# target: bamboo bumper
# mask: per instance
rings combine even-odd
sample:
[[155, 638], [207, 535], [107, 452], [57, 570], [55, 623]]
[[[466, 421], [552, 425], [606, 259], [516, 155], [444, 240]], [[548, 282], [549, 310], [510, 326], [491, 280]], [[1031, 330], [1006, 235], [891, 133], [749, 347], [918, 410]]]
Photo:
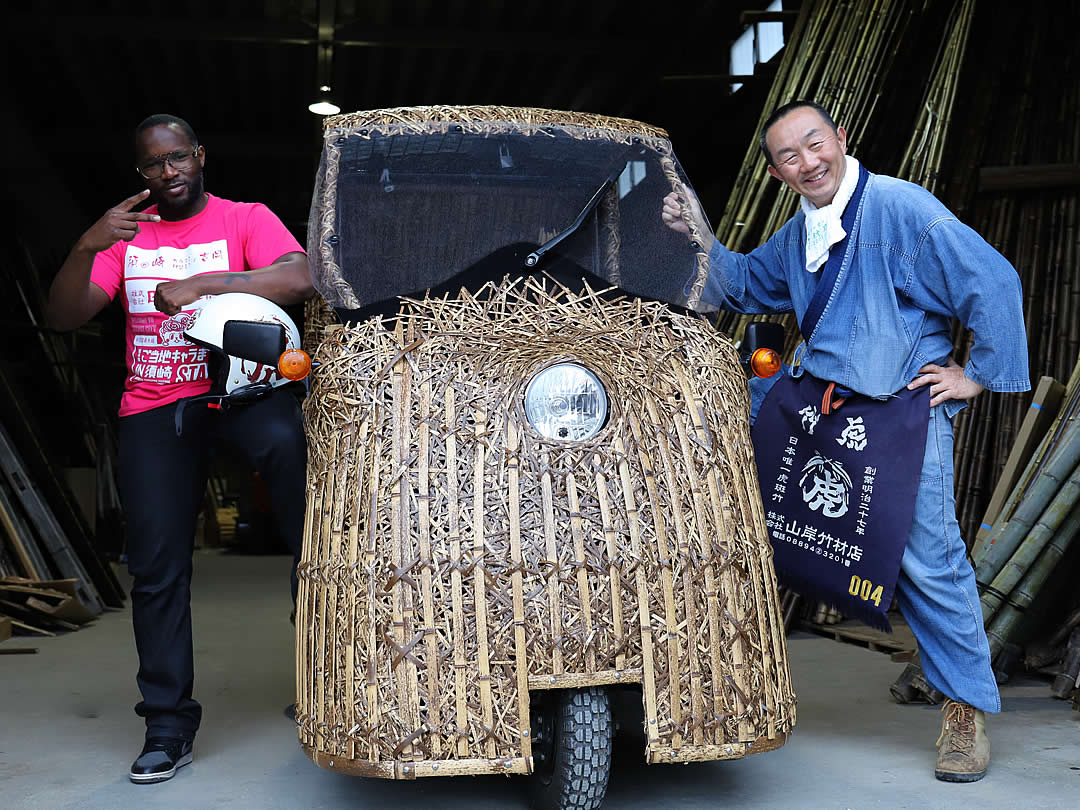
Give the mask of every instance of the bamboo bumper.
[[[306, 408], [309, 438], [308, 503], [297, 618], [297, 719], [300, 741], [315, 763], [337, 770], [403, 780], [425, 775], [531, 771], [530, 691], [635, 682], [642, 687], [648, 763], [730, 758], [782, 746], [796, 719], [775, 580], [749, 437], [748, 393], [735, 351], [709, 324], [636, 299], [603, 302], [530, 280], [488, 289], [483, 301], [468, 296], [411, 303], [395, 321], [329, 328], [315, 358], [321, 363]], [[566, 443], [544, 439], [531, 428], [522, 409], [523, 387], [545, 365], [567, 360], [587, 366], [603, 383], [610, 403], [607, 425], [590, 441]]]

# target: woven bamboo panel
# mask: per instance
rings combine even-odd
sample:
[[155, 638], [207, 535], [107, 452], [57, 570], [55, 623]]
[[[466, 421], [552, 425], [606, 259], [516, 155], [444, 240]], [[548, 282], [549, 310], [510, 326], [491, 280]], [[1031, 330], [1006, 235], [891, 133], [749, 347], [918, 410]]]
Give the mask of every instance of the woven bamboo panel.
[[663, 129], [634, 120], [581, 112], [489, 105], [473, 106], [435, 106], [403, 107], [355, 112], [326, 117], [323, 122], [324, 133], [367, 135], [372, 132], [395, 132], [404, 130], [416, 132], [439, 132], [453, 126], [462, 131], [494, 133], [506, 130], [518, 133], [539, 132], [546, 128], [558, 128], [583, 139], [613, 139], [630, 144], [632, 138], [667, 140], [668, 135]]
[[301, 346], [310, 353], [314, 351], [321, 341], [326, 328], [339, 322], [337, 316], [327, 303], [320, 295], [315, 294], [304, 303], [304, 329]]
[[[297, 719], [301, 741], [314, 760], [327, 767], [392, 778], [452, 773], [519, 772], [530, 769], [529, 689], [641, 682], [650, 762], [730, 758], [781, 745], [796, 720], [778, 600], [749, 438], [747, 387], [735, 351], [708, 323], [635, 298], [602, 303], [533, 278], [487, 290], [484, 296], [410, 302], [399, 319], [328, 330], [315, 358], [321, 362], [307, 405], [310, 452], [308, 505], [298, 608]], [[527, 424], [522, 407], [523, 387], [540, 368], [569, 358], [595, 372], [611, 401], [608, 424], [590, 441], [566, 443], [543, 439]]]

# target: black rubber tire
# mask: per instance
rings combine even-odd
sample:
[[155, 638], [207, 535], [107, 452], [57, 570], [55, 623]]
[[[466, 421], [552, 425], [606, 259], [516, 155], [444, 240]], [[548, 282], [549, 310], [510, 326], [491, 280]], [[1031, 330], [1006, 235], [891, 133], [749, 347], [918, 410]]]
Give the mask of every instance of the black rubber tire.
[[534, 764], [538, 765], [530, 781], [530, 806], [535, 810], [596, 810], [602, 803], [607, 787], [611, 768], [614, 724], [610, 699], [605, 689], [594, 687], [533, 696], [541, 702], [537, 719], [534, 723]]

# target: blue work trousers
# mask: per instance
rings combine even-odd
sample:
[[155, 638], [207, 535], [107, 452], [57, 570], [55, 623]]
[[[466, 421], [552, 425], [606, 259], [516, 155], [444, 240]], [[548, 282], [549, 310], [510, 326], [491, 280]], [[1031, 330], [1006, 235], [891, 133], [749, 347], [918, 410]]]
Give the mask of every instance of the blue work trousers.
[[953, 436], [951, 420], [941, 405], [931, 408], [926, 446], [912, 529], [902, 560], [896, 590], [899, 607], [917, 640], [924, 673], [930, 684], [954, 700], [967, 703], [987, 712], [1000, 712], [1000, 695], [993, 672], [974, 573], [966, 555], [966, 549], [955, 514], [953, 464]]

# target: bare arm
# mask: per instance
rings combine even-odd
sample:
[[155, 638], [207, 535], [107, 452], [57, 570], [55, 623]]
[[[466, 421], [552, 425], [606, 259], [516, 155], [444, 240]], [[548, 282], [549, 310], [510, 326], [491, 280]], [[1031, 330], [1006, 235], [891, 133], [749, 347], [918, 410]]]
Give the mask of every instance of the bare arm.
[[90, 280], [95, 256], [120, 240], [131, 241], [139, 231], [139, 221], [159, 221], [159, 216], [132, 211], [132, 208], [145, 200], [149, 192], [144, 190], [110, 209], [89, 229], [82, 235], [65, 260], [51, 285], [45, 313], [46, 325], [59, 330], [71, 330], [84, 325], [110, 302], [110, 296]]
[[155, 305], [158, 310], [168, 315], [173, 315], [202, 296], [233, 292], [244, 292], [262, 296], [280, 305], [296, 304], [314, 295], [306, 255], [300, 252], [291, 252], [283, 255], [267, 267], [244, 272], [230, 273], [211, 273], [158, 284], [155, 293]]

